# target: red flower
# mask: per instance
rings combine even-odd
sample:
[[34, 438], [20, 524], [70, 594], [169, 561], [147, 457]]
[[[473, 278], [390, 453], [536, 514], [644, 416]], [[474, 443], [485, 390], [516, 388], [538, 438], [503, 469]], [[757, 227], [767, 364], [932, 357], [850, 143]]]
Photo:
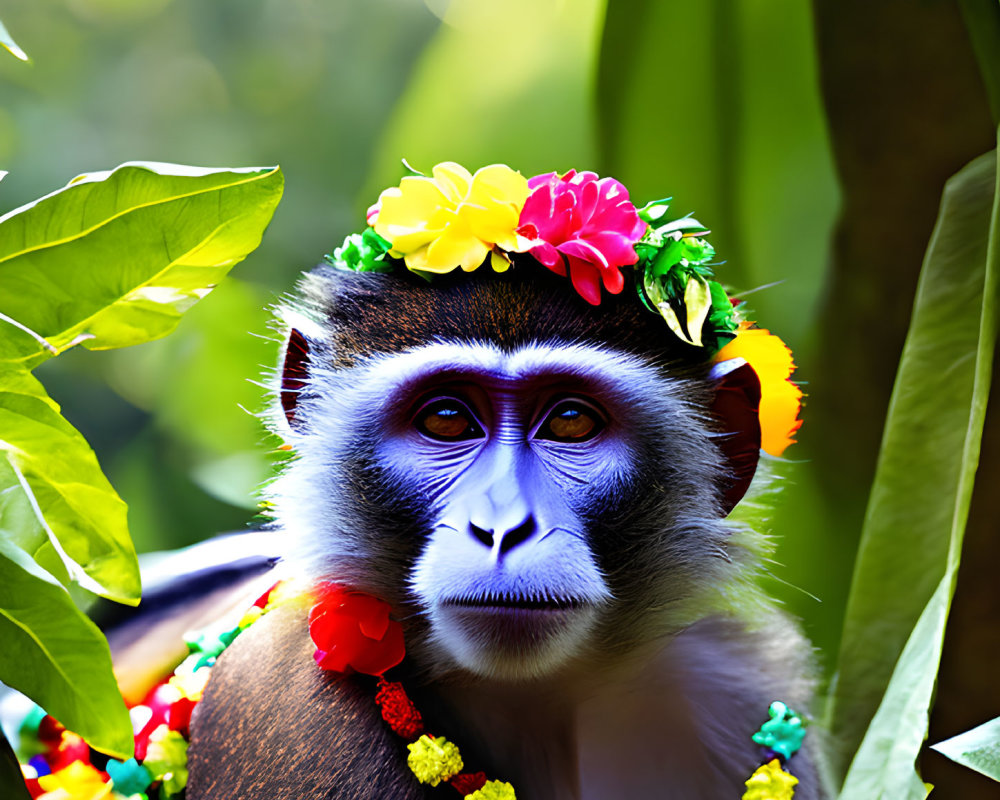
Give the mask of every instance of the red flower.
[[463, 796], [474, 794], [484, 787], [487, 781], [487, 775], [483, 772], [477, 772], [475, 773], [459, 773], [448, 780], [449, 784], [457, 790]]
[[44, 757], [52, 772], [57, 772], [64, 769], [74, 762], [79, 761], [90, 765], [90, 748], [82, 738], [68, 731], [64, 731], [57, 746], [48, 750]]
[[636, 263], [638, 259], [634, 246], [646, 230], [646, 223], [641, 220], [624, 186], [612, 178], [599, 179], [595, 173], [571, 170], [562, 176], [552, 173], [536, 176], [527, 183], [532, 190], [520, 214], [518, 233], [532, 242], [529, 251], [540, 262], [560, 275], [569, 275], [575, 288], [584, 299], [595, 306], [600, 303], [601, 283], [612, 294], [620, 293], [624, 286], [624, 278], [619, 267]]
[[169, 729], [180, 733], [186, 738], [190, 738], [189, 733], [190, 722], [192, 713], [196, 705], [196, 702], [186, 697], [181, 697], [169, 707], [167, 714], [167, 723]]
[[34, 799], [42, 796], [46, 792], [40, 786], [37, 778], [26, 778], [25, 783], [30, 797]]
[[389, 605], [373, 596], [332, 584], [325, 584], [320, 589], [319, 596], [309, 615], [310, 634], [317, 648], [314, 658], [321, 668], [344, 673], [352, 669], [361, 673], [377, 676], [399, 663], [405, 654], [401, 624], [389, 619]]
[[396, 734], [408, 740], [415, 740], [425, 731], [421, 715], [407, 695], [401, 683], [387, 681], [380, 677], [378, 692], [375, 697], [376, 703], [380, 706], [383, 718]]
[[50, 715], [46, 715], [40, 722], [36, 736], [41, 743], [54, 747], [58, 746], [65, 728], [56, 719]]

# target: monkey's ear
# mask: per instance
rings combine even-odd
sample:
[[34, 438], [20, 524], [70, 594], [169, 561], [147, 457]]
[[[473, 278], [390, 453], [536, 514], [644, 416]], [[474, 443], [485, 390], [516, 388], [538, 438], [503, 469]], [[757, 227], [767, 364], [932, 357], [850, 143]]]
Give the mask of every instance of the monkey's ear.
[[710, 378], [715, 381], [715, 393], [711, 410], [714, 417], [720, 422], [722, 434], [717, 443], [726, 459], [729, 468], [722, 499], [725, 513], [729, 513], [746, 493], [754, 476], [759, 459], [761, 444], [761, 431], [759, 417], [759, 407], [761, 396], [760, 382], [753, 368], [743, 359], [737, 358], [717, 363], [710, 372]]
[[281, 404], [288, 422], [292, 426], [296, 425], [295, 415], [299, 394], [306, 384], [308, 376], [309, 344], [305, 336], [299, 329], [292, 327], [286, 344], [281, 382], [280, 397]]

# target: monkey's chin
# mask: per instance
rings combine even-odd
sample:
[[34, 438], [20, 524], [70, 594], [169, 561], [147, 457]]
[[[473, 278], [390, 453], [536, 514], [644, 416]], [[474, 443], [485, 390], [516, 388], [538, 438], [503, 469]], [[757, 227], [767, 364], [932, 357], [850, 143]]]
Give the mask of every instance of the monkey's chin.
[[501, 604], [458, 602], [446, 601], [437, 605], [432, 614], [435, 637], [462, 667], [477, 675], [494, 679], [517, 681], [542, 678], [556, 671], [577, 653], [586, 641], [596, 619], [596, 610], [592, 605], [581, 603], [508, 602]]

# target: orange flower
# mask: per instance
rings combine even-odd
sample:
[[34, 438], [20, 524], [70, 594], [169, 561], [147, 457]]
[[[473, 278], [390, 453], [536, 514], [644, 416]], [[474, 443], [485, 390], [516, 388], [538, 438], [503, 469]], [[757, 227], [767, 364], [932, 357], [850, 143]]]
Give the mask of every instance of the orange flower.
[[788, 446], [795, 441], [793, 437], [802, 424], [798, 417], [801, 406], [802, 391], [789, 379], [795, 367], [791, 351], [780, 338], [763, 329], [741, 329], [734, 340], [729, 343], [716, 354], [714, 361], [723, 361], [734, 358], [742, 358], [748, 362], [757, 374], [761, 384], [761, 400], [759, 412], [762, 435], [762, 449], [774, 456], [780, 456]]

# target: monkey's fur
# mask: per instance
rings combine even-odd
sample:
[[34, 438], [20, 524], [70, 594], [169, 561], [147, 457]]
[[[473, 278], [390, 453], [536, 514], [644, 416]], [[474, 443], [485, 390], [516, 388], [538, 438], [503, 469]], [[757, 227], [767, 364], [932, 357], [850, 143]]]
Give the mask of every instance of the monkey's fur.
[[[809, 650], [793, 625], [753, 589], [754, 554], [723, 520], [727, 470], [710, 410], [714, 388], [707, 365], [695, 363], [659, 319], [626, 293], [592, 309], [573, 293], [565, 279], [522, 265], [503, 275], [464, 275], [427, 284], [413, 276], [341, 273], [323, 267], [307, 276], [288, 321], [302, 330], [309, 352], [286, 385], [287, 436], [297, 455], [272, 491], [280, 534], [289, 538], [289, 561], [314, 578], [335, 580], [387, 600], [404, 627], [408, 658], [391, 675], [404, 683], [431, 731], [459, 744], [466, 769], [513, 783], [519, 800], [642, 798], [717, 800], [742, 797], [744, 782], [760, 762], [760, 748], [750, 740], [775, 699], [808, 713], [811, 693]], [[567, 623], [566, 643], [553, 633], [494, 646], [488, 633], [460, 629], [434, 609], [438, 599], [463, 583], [462, 565], [480, 548], [456, 524], [438, 524], [454, 503], [438, 476], [398, 466], [382, 440], [409, 412], [384, 405], [412, 367], [422, 381], [455, 379], [442, 368], [409, 364], [435, 348], [505, 364], [536, 357], [556, 363], [571, 383], [597, 364], [622, 377], [597, 397], [612, 411], [607, 434], [622, 454], [622, 467], [581, 461], [580, 471], [600, 480], [554, 478], [553, 485], [567, 487], [559, 508], [571, 509], [579, 523], [518, 540], [506, 554], [499, 535], [486, 541], [496, 557], [463, 592], [477, 602], [495, 594], [563, 598], [577, 585], [585, 622]], [[407, 768], [405, 744], [380, 720], [372, 677], [326, 674], [313, 661], [305, 608], [283, 608], [269, 614], [243, 634], [220, 658], [192, 722], [187, 800], [455, 797], [453, 788], [421, 786]], [[818, 734], [812, 731], [788, 768], [799, 780], [795, 800], [825, 798], [816, 769]], [[492, 575], [516, 551], [519, 583]], [[749, 601], [745, 613], [733, 609], [733, 595]], [[502, 392], [517, 384], [517, 375], [503, 379]], [[506, 513], [502, 503], [492, 502], [494, 517]]]

